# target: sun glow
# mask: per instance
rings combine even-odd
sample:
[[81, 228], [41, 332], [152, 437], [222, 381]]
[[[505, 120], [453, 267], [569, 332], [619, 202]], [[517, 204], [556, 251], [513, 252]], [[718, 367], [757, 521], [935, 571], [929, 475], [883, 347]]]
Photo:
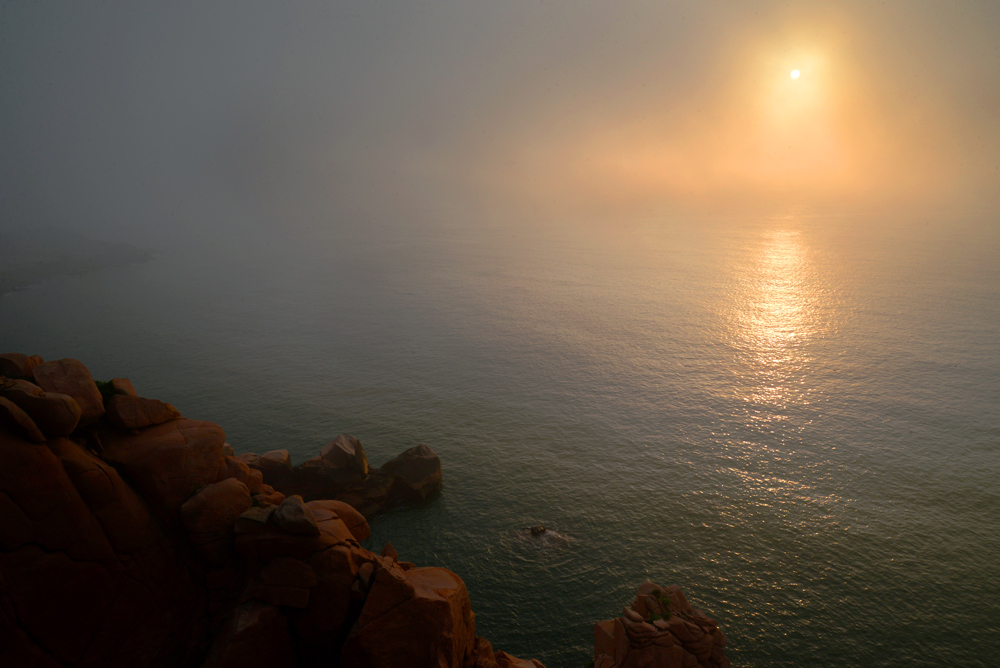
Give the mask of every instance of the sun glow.
[[800, 75], [800, 71], [796, 69], [791, 72], [790, 75], [792, 79], [798, 79]]

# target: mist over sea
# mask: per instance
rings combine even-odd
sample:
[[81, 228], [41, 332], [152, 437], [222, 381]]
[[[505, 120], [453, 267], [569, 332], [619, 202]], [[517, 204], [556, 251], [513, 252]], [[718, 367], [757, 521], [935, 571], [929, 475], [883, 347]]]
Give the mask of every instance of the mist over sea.
[[[239, 452], [288, 448], [297, 464], [341, 432], [359, 437], [375, 465], [422, 441], [443, 459], [445, 491], [428, 506], [399, 508], [374, 520], [370, 549], [391, 540], [405, 560], [448, 567], [461, 575], [469, 587], [479, 634], [518, 656], [538, 657], [550, 668], [580, 668], [591, 658], [593, 622], [618, 614], [643, 579], [679, 584], [697, 606], [717, 618], [730, 641], [726, 651], [737, 667], [988, 666], [1000, 655], [1000, 227], [993, 216], [811, 216], [604, 220], [397, 220], [162, 241], [148, 262], [45, 282], [0, 296], [0, 348], [52, 358], [77, 357], [100, 379], [128, 375], [142, 395], [170, 401], [189, 417], [216, 421]], [[542, 523], [557, 534], [544, 541], [526, 539], [520, 529]]]

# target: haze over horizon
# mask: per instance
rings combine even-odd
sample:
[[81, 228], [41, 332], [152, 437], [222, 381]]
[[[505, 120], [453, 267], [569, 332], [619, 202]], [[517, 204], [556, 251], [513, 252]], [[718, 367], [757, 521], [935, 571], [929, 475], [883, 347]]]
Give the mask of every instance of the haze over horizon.
[[57, 224], [136, 237], [219, 226], [324, 226], [335, 220], [458, 213], [599, 216], [657, 215], [664, 212], [997, 211], [1000, 197], [1000, 5], [984, 3], [849, 2], [827, 7], [805, 2], [705, 3], [437, 2], [345, 3], [294, 7], [265, 3], [101, 4], [7, 3], [0, 7], [0, 191], [5, 225]]

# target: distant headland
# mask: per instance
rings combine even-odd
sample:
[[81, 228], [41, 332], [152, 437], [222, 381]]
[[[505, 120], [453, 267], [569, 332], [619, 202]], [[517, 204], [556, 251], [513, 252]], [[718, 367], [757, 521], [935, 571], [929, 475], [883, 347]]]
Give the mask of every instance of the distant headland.
[[93, 273], [106, 269], [141, 263], [154, 257], [154, 251], [124, 243], [93, 240], [72, 231], [52, 228], [0, 227], [0, 295], [22, 289], [59, 276], [76, 276]]

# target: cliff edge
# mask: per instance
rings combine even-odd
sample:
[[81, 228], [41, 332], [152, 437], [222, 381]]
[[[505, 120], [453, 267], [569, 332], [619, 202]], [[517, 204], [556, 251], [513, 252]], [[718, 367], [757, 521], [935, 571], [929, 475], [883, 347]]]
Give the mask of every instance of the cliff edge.
[[[219, 425], [185, 418], [170, 404], [139, 396], [126, 378], [97, 384], [82, 363], [69, 359], [46, 362], [37, 356], [0, 354], [0, 666], [152, 668], [182, 666], [209, 668], [319, 666], [481, 668], [545, 668], [536, 660], [522, 660], [497, 650], [475, 633], [475, 618], [464, 582], [450, 570], [404, 562], [388, 542], [379, 555], [360, 545], [370, 534], [367, 518], [401, 500], [420, 501], [439, 492], [442, 478], [439, 458], [427, 445], [413, 447], [376, 470], [370, 466], [360, 442], [348, 435], [337, 436], [315, 457], [293, 468], [286, 450], [236, 456]], [[670, 603], [654, 611], [644, 589], [623, 618], [595, 625], [595, 663], [603, 668], [634, 666], [728, 667], [716, 623], [688, 606], [682, 595], [669, 589]]]

